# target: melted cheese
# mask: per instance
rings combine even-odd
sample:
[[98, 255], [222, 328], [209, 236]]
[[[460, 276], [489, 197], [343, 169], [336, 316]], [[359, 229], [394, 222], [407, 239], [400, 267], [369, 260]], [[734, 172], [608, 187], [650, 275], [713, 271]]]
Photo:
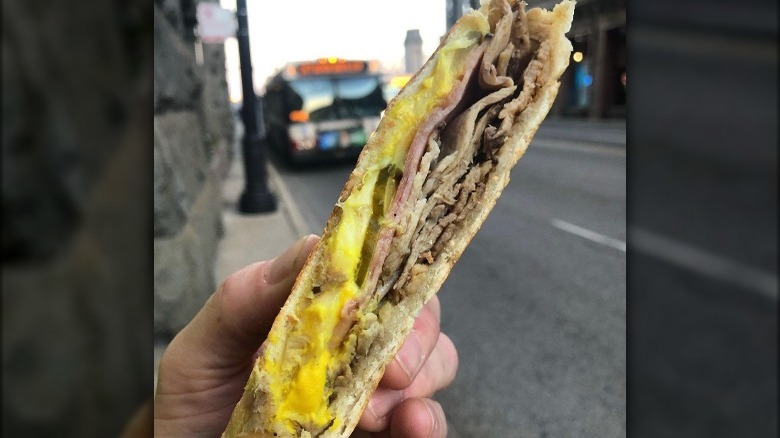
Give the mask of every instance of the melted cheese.
[[[340, 424], [329, 410], [328, 400], [333, 391], [327, 379], [350, 361], [354, 352], [355, 336], [351, 335], [334, 351], [331, 345], [331, 337], [341, 317], [345, 303], [361, 294], [356, 277], [361, 260], [361, 252], [373, 212], [373, 194], [380, 171], [391, 164], [403, 170], [408, 149], [417, 130], [431, 112], [442, 104], [464, 73], [459, 68], [469, 51], [490, 29], [483, 15], [472, 13], [438, 53], [434, 66], [420, 82], [417, 90], [402, 91], [391, 104], [369, 144], [381, 143], [370, 159], [372, 163], [364, 173], [361, 181], [341, 205], [341, 218], [333, 233], [323, 242], [325, 254], [324, 260], [329, 277], [344, 280], [324, 287], [316, 294], [310, 292], [308, 305], [299, 313], [300, 317], [293, 332], [287, 335], [283, 362], [287, 368], [267, 357], [263, 368], [270, 379], [271, 398], [276, 408], [275, 427], [295, 433], [300, 425], [317, 429], [326, 427], [337, 428]], [[269, 336], [269, 342], [278, 343], [279, 339]], [[306, 345], [300, 345], [301, 338]]]

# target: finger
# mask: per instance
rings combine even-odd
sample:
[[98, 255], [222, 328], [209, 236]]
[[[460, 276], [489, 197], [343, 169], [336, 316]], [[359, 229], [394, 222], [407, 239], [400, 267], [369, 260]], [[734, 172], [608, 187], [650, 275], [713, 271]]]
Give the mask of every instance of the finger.
[[[276, 315], [288, 296], [297, 275], [314, 246], [320, 240], [317, 236], [311, 235], [303, 238], [274, 260], [261, 262], [248, 266], [228, 277], [189, 324], [174, 338], [166, 351], [163, 363], [187, 360], [186, 366], [174, 368], [185, 369], [205, 369], [228, 368], [232, 365], [245, 364], [265, 338]], [[160, 374], [164, 373], [161, 365]]]
[[433, 350], [412, 384], [402, 391], [380, 385], [372, 396], [360, 419], [359, 426], [363, 429], [370, 431], [380, 431], [386, 428], [390, 414], [401, 402], [403, 398], [422, 397], [427, 397], [449, 385], [455, 377], [458, 366], [457, 352], [450, 338], [442, 333], [439, 337]]
[[369, 432], [358, 429], [355, 429], [350, 436], [350, 438], [372, 438], [373, 434]]
[[387, 428], [389, 424], [390, 414], [395, 407], [403, 401], [403, 392], [401, 391], [379, 387], [371, 397], [367, 406], [362, 414], [357, 427], [370, 432], [376, 432], [381, 431]]
[[415, 321], [413, 328], [402, 346], [391, 363], [386, 368], [380, 384], [381, 386], [393, 389], [403, 389], [411, 385], [418, 373], [436, 345], [440, 330], [440, 306], [438, 298], [434, 296], [423, 308], [420, 314]]
[[441, 405], [437, 402], [430, 399], [422, 398], [410, 398], [401, 403], [394, 412], [391, 419], [390, 428], [390, 436], [393, 438], [444, 438], [447, 434], [447, 426], [446, 419]]
[[148, 400], [139, 408], [125, 427], [120, 436], [120, 438], [138, 438], [152, 436], [153, 430], [153, 405], [152, 400]]
[[449, 337], [445, 334], [441, 333], [438, 339], [436, 346], [420, 371], [412, 384], [403, 391], [406, 398], [423, 397], [429, 397], [438, 391], [448, 386], [454, 379], [456, 375], [458, 367], [458, 356], [456, 348]]
[[354, 430], [350, 437], [351, 438], [390, 438], [390, 433], [389, 428], [383, 430], [379, 432], [371, 432], [363, 430], [358, 428]]

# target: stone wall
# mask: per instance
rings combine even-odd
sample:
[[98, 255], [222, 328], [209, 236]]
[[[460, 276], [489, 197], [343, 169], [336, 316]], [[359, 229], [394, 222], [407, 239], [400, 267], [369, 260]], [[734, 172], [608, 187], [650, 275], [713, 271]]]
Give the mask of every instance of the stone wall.
[[205, 46], [202, 64], [195, 61], [195, 0], [179, 0], [119, 2], [11, 0], [2, 2], [2, 208], [2, 429], [1, 436], [117, 437], [141, 404], [150, 399], [153, 386], [152, 349], [155, 334], [170, 335], [183, 325], [214, 288], [213, 263], [220, 231], [220, 182], [230, 160], [234, 126], [225, 81], [223, 47]]
[[131, 415], [150, 397], [153, 373], [152, 366], [151, 206], [152, 130], [152, 6], [147, 2], [118, 2], [11, 0], [2, 2], [2, 210], [2, 389], [2, 436], [38, 436], [83, 437], [118, 436]]
[[[216, 250], [221, 234], [221, 181], [227, 170], [231, 156], [234, 126], [225, 77], [224, 48], [220, 45], [204, 45], [197, 49], [193, 30], [196, 1], [180, 0], [156, 0], [154, 15], [154, 301], [155, 337], [169, 338], [185, 325], [215, 288], [214, 267]], [[195, 50], [202, 50], [202, 59], [200, 63]]]
[[220, 230], [220, 181], [229, 161], [234, 127], [225, 83], [224, 56], [220, 46], [204, 47], [204, 63], [195, 62], [195, 0], [104, 2], [86, 1], [7, 0], [2, 2], [2, 173], [2, 331], [2, 436], [117, 437], [141, 404], [152, 398], [154, 322], [166, 336], [180, 327], [214, 288], [213, 261]]

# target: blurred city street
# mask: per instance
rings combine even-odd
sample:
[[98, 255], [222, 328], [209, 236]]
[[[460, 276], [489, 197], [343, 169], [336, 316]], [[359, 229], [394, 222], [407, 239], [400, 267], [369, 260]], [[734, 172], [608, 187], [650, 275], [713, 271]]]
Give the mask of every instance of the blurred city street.
[[[52, 2], [51, 7], [19, 0], [3, 3], [3, 249], [3, 421], [0, 436], [148, 436], [210, 436], [239, 434], [321, 436], [349, 422], [340, 408], [361, 409], [350, 391], [361, 385], [390, 341], [399, 307], [373, 305], [391, 300], [408, 305], [451, 257], [445, 242], [458, 243], [482, 199], [492, 201], [489, 181], [506, 170], [497, 142], [521, 134], [539, 107], [547, 113], [499, 200], [440, 288], [441, 328], [458, 348], [459, 369], [451, 384], [429, 396], [442, 404], [449, 438], [756, 438], [778, 437], [778, 183], [777, 2], [712, 0], [636, 2], [621, 0], [440, 0], [263, 2], [242, 0], [156, 0], [152, 2]], [[314, 267], [298, 283], [306, 296], [276, 321], [283, 337], [264, 330], [278, 307], [257, 293], [282, 298], [299, 256], [277, 259], [257, 282], [235, 279], [180, 336], [228, 276], [254, 263], [274, 259], [308, 234], [321, 234], [360, 152], [370, 144], [361, 184], [350, 185]], [[415, 202], [429, 201], [415, 240], [383, 240], [403, 208], [388, 201], [408, 197]], [[391, 396], [369, 406], [390, 427], [376, 436], [424, 434], [416, 412], [390, 409]], [[256, 415], [235, 415], [241, 433], [224, 424], [246, 382], [246, 367], [259, 352], [263, 369], [250, 408]], [[411, 391], [448, 376], [449, 357], [434, 352]], [[464, 152], [430, 175], [419, 172], [426, 156], [440, 163], [455, 150]], [[366, 295], [399, 283], [405, 288], [378, 299]], [[496, 124], [516, 112], [508, 137]], [[155, 394], [161, 360], [169, 346], [159, 394]], [[373, 284], [374, 266], [391, 280]], [[398, 258], [414, 270], [397, 273]], [[416, 170], [417, 188], [404, 185]], [[440, 151], [426, 143], [438, 135]]]
[[[628, 329], [631, 433], [638, 437], [690, 437], [777, 436], [777, 144], [777, 34], [758, 32], [764, 20], [777, 14], [753, 2], [737, 15], [727, 9], [711, 8], [711, 18], [718, 17], [718, 28], [691, 30], [690, 26], [673, 28], [632, 21], [631, 54], [633, 78], [642, 86], [632, 89], [628, 135], [629, 149], [629, 274]], [[723, 32], [721, 26], [743, 19], [740, 32]], [[707, 18], [696, 14], [680, 13], [674, 17], [684, 22]], [[660, 3], [658, 10], [678, 3]]]
[[[529, 149], [513, 171], [512, 178], [491, 215], [471, 243], [439, 293], [443, 309], [442, 328], [455, 342], [460, 354], [460, 368], [454, 384], [437, 395], [449, 418], [449, 437], [508, 436], [506, 431], [518, 431], [516, 436], [563, 436], [577, 430], [586, 436], [617, 437], [626, 434], [626, 173], [625, 120], [598, 121], [551, 119], [543, 123]], [[269, 187], [279, 200], [279, 210], [269, 214], [243, 216], [234, 210], [244, 182], [239, 150], [222, 188], [224, 235], [217, 252], [215, 277], [219, 283], [229, 274], [252, 262], [272, 258], [303, 234], [320, 233], [354, 164], [350, 162], [291, 168], [274, 159], [269, 163]], [[155, 354], [158, 361], [165, 346], [159, 343]], [[243, 136], [241, 124], [237, 122], [236, 140]]]
[[[622, 437], [626, 435], [626, 98], [625, 9], [620, 3], [605, 9], [584, 1], [570, 37], [573, 45], [572, 66], [562, 78], [559, 96], [490, 216], [454, 268], [439, 294], [442, 305], [442, 330], [452, 338], [460, 353], [460, 368], [454, 383], [436, 395], [447, 415], [449, 437], [566, 436]], [[428, 17], [419, 24], [388, 16], [384, 21], [398, 28], [398, 38], [379, 38], [369, 54], [358, 53], [351, 37], [360, 31], [349, 25], [331, 28], [348, 29], [350, 38], [304, 54], [286, 46], [279, 54], [263, 43], [262, 32], [270, 29], [266, 14], [247, 9], [254, 47], [263, 55], [252, 54], [253, 73], [243, 68], [240, 84], [254, 87], [260, 105], [245, 107], [246, 138], [262, 138], [269, 155], [267, 184], [279, 204], [275, 211], [248, 215], [237, 213], [252, 211], [237, 203], [248, 181], [257, 181], [262, 162], [259, 142], [242, 145], [244, 125], [236, 120], [231, 165], [220, 186], [221, 239], [207, 242], [214, 246], [214, 286], [229, 274], [253, 262], [273, 258], [306, 233], [320, 234], [355, 163], [351, 160], [331, 161], [348, 150], [359, 151], [395, 92], [390, 85], [418, 70], [441, 34], [432, 24], [451, 26], [474, 2], [446, 2], [439, 21]], [[225, 42], [227, 82], [233, 104], [249, 93], [239, 86], [236, 40]], [[597, 30], [586, 25], [591, 14], [600, 14], [601, 24]], [[164, 340], [156, 346], [157, 360], [165, 348]], [[320, 43], [340, 32], [325, 32]], [[254, 131], [255, 116], [259, 121], [261, 134]], [[372, 28], [365, 36], [383, 34]]]
[[[542, 126], [525, 156], [514, 169], [512, 179], [490, 216], [453, 270], [439, 294], [443, 306], [442, 330], [452, 337], [460, 352], [460, 369], [454, 384], [437, 396], [449, 416], [451, 437], [520, 436], [625, 436], [626, 358], [626, 168], [625, 121], [550, 120]], [[308, 227], [307, 232], [320, 233], [354, 164], [334, 165], [291, 170], [277, 165], [281, 180]]]

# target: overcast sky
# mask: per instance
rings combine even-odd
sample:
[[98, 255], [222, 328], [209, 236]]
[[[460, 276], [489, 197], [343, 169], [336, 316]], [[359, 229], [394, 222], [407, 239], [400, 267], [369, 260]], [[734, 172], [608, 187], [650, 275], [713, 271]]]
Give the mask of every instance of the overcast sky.
[[[316, 59], [322, 57], [337, 57], [349, 59], [376, 59], [389, 69], [403, 69], [405, 31], [419, 28], [423, 43], [423, 53], [426, 58], [436, 49], [439, 39], [445, 32], [445, 0], [309, 0], [285, 1], [247, 0], [250, 40], [254, 73], [255, 87], [259, 92], [268, 77], [286, 62]], [[226, 43], [228, 78], [231, 96], [234, 101], [240, 99], [241, 94], [237, 44], [234, 38]], [[235, 10], [235, 0], [220, 0], [223, 7]]]

